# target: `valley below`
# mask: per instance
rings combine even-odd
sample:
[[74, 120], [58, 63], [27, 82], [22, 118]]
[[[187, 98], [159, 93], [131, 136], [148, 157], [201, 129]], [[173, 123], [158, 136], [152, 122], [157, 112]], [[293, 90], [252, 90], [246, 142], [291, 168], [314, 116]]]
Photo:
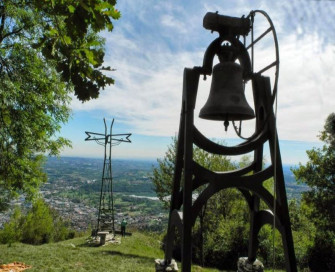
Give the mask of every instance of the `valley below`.
[[[82, 232], [95, 228], [97, 223], [101, 186], [101, 182], [103, 163], [101, 159], [66, 157], [56, 158], [50, 157], [45, 165], [45, 170], [48, 176], [48, 181], [41, 188], [40, 193], [47, 203], [61, 215], [63, 219], [69, 222], [70, 226], [77, 231]], [[113, 160], [112, 165], [114, 212], [115, 218], [115, 226], [118, 231], [122, 218], [127, 220], [129, 229], [135, 229], [161, 232], [166, 228], [168, 219], [168, 211], [163, 206], [156, 196], [150, 177], [153, 167], [158, 164], [154, 161], [118, 160]], [[297, 184], [290, 169], [293, 166], [285, 165], [283, 166], [286, 184], [286, 188], [289, 199], [293, 198], [300, 199], [301, 193], [309, 188], [303, 185]], [[13, 209], [10, 210], [0, 216], [0, 228], [3, 223], [9, 220], [10, 214]], [[25, 206], [24, 196], [12, 201], [12, 205]]]

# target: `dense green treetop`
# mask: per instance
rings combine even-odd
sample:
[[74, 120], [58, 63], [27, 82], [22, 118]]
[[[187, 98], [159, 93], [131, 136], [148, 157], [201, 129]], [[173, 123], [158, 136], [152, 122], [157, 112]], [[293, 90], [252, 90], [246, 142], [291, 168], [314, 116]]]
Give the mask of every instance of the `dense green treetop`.
[[306, 184], [310, 187], [309, 191], [303, 193], [302, 200], [302, 204], [308, 207], [306, 215], [311, 225], [315, 226], [316, 233], [312, 245], [308, 250], [307, 254], [308, 264], [312, 271], [335, 271], [335, 182], [335, 113], [331, 113], [326, 120], [323, 130], [318, 137], [324, 142], [323, 148], [316, 148], [306, 151], [308, 156], [308, 162], [304, 165], [300, 164], [298, 168], [293, 170], [294, 175], [298, 181]]
[[99, 90], [113, 83], [113, 79], [103, 74], [103, 70], [112, 70], [103, 66], [104, 56], [104, 40], [98, 35], [102, 30], [112, 31], [113, 27], [112, 20], [119, 18], [120, 14], [115, 8], [115, 0], [91, 0], [87, 1], [67, 0], [0, 0], [0, 193], [0, 211], [13, 196], [24, 193], [29, 197], [34, 196], [41, 182], [45, 181], [46, 177], [42, 169], [44, 154], [56, 155], [64, 145], [70, 145], [69, 141], [61, 137], [57, 137], [61, 124], [67, 122], [70, 115], [69, 103], [72, 91], [82, 102], [99, 96]]
[[[248, 206], [242, 195], [238, 190], [229, 188], [218, 192], [212, 196], [202, 208], [198, 215], [198, 219], [193, 228], [192, 247], [193, 261], [202, 265], [211, 266], [224, 270], [231, 269], [236, 266], [237, 256], [246, 250], [246, 239], [249, 225], [247, 223], [249, 218], [248, 213]], [[171, 195], [173, 186], [173, 181], [177, 144], [177, 140], [175, 137], [167, 150], [163, 159], [158, 159], [158, 165], [153, 168], [153, 173], [151, 177], [156, 193], [160, 200], [164, 203], [165, 208], [169, 208], [170, 200], [166, 197]], [[243, 157], [240, 164], [233, 163], [229, 157], [210, 153], [194, 145], [193, 150], [193, 160], [202, 166], [212, 171], [223, 172], [232, 170], [250, 163], [248, 157]], [[194, 192], [195, 194], [203, 192], [205, 185], [203, 185]], [[180, 249], [176, 248], [174, 258], [177, 258], [176, 252], [180, 252]]]
[[315, 221], [318, 227], [326, 230], [335, 231], [335, 114], [331, 113], [325, 122], [324, 129], [318, 137], [326, 144], [321, 148], [316, 148], [307, 151], [308, 159], [309, 159], [305, 166], [300, 164], [298, 169], [293, 170], [294, 175], [298, 181], [306, 183], [311, 189], [303, 194], [303, 200], [313, 207], [310, 218]]
[[99, 32], [106, 29], [111, 32], [113, 28], [112, 19], [118, 19], [121, 15], [114, 7], [116, 0], [109, 0], [105, 1], [101, 0], [80, 1], [74, 0], [10, 0], [0, 1], [0, 34], [1, 68], [8, 71], [12, 66], [6, 59], [8, 52], [18, 45], [35, 49], [39, 51], [47, 62], [52, 62], [64, 83], [73, 85], [76, 96], [83, 101], [98, 97], [100, 89], [109, 84], [113, 84], [113, 79], [103, 74], [101, 70], [111, 70], [111, 67], [102, 67], [104, 56], [104, 40], [98, 36]]
[[[150, 178], [153, 183], [155, 191], [158, 197], [163, 203], [166, 208], [169, 208], [170, 201], [167, 196], [171, 195], [173, 186], [173, 178], [174, 174], [175, 160], [177, 153], [177, 139], [173, 137], [172, 142], [168, 147], [163, 159], [157, 159], [158, 164], [157, 167], [154, 167], [152, 176]], [[194, 160], [203, 166], [213, 171], [225, 171], [232, 170], [236, 167], [231, 161], [228, 157], [209, 153], [195, 146], [193, 152]]]

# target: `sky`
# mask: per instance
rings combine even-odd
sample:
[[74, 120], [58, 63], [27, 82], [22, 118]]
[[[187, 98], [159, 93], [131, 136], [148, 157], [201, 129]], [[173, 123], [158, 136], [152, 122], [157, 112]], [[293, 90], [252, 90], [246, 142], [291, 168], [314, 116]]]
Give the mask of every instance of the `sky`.
[[[61, 134], [72, 141], [72, 149], [64, 149], [61, 155], [68, 156], [91, 157], [103, 157], [103, 148], [92, 141], [85, 141], [85, 131], [104, 133], [103, 118], [106, 118], [108, 126], [114, 117], [113, 133], [132, 133], [132, 143], [126, 143], [113, 147], [113, 158], [126, 159], [151, 159], [162, 158], [172, 140], [178, 133], [182, 94], [183, 72], [185, 67], [201, 66], [206, 48], [219, 35], [202, 28], [203, 16], [208, 12], [218, 12], [223, 15], [238, 17], [249, 14], [251, 10], [265, 10], [272, 20], [278, 37], [280, 62], [277, 104], [277, 127], [283, 163], [288, 164], [306, 163], [306, 150], [322, 145], [317, 136], [322, 129], [326, 118], [335, 108], [335, 23], [335, 1], [289, 0], [274, 1], [240, 0], [122, 0], [115, 5], [121, 13], [121, 18], [114, 22], [114, 29], [111, 33], [103, 32], [102, 36], [106, 38], [106, 49], [105, 64], [117, 70], [108, 74], [115, 79], [115, 84], [103, 89], [98, 99], [83, 103], [74, 97], [71, 102], [72, 116], [68, 123], [63, 126]], [[209, 93], [211, 79], [209, 76], [206, 81], [200, 80], [195, 112], [195, 124], [202, 133], [212, 139], [223, 141], [228, 145], [233, 145], [239, 142], [231, 126], [226, 133], [222, 123], [198, 119], [199, 111], [205, 103]], [[275, 60], [273, 37], [271, 33], [255, 46], [255, 71], [269, 64]], [[255, 16], [255, 38], [270, 26], [261, 14]], [[242, 135], [249, 136], [253, 133], [254, 121], [243, 122]], [[253, 105], [251, 87], [247, 83], [246, 96], [249, 104]], [[275, 70], [271, 69], [267, 73], [273, 85]]]

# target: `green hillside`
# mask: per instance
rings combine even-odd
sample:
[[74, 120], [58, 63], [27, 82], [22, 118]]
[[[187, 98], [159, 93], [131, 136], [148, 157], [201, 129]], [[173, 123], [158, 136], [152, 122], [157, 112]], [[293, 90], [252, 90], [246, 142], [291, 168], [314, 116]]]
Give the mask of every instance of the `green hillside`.
[[[95, 247], [89, 246], [86, 242], [86, 237], [78, 238], [57, 243], [53, 243], [36, 246], [18, 243], [12, 244], [11, 248], [6, 245], [0, 245], [0, 264], [9, 263], [16, 261], [25, 263], [33, 267], [26, 271], [77, 271], [105, 271], [127, 271], [131, 272], [138, 271], [155, 271], [154, 259], [159, 258], [163, 258], [163, 252], [160, 248], [161, 237], [153, 234], [147, 234], [136, 232], [130, 237], [123, 238], [121, 244], [110, 244], [100, 247]], [[205, 269], [194, 266], [192, 271], [218, 271], [211, 269]]]

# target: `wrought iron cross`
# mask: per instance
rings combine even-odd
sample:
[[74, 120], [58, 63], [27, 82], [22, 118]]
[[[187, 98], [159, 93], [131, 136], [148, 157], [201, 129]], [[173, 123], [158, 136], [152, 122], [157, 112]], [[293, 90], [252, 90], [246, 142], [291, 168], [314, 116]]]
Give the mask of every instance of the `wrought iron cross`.
[[[112, 147], [121, 144], [122, 142], [131, 143], [130, 137], [132, 133], [118, 134], [112, 134], [112, 130], [114, 122], [114, 117], [110, 127], [110, 131], [108, 135], [106, 121], [104, 117], [105, 134], [100, 133], [90, 132], [85, 131], [87, 137], [84, 141], [94, 141], [100, 145], [104, 146], [104, 164], [102, 176], [101, 189], [98, 217], [97, 227], [95, 231], [96, 232], [103, 230], [112, 232], [114, 235], [115, 231], [115, 227], [114, 220], [115, 222], [114, 211], [113, 186], [112, 177], [111, 152]], [[107, 157], [107, 147], [109, 152]]]

